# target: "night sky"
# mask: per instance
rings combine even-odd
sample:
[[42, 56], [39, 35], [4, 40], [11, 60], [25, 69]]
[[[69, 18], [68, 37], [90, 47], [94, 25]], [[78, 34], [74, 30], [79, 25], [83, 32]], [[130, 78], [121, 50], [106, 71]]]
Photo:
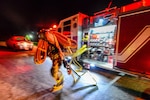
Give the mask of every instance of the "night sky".
[[[38, 27], [51, 26], [54, 24], [58, 24], [60, 20], [78, 13], [79, 12], [89, 15], [93, 15], [93, 13], [97, 12], [106, 8], [111, 0], [0, 0], [0, 36], [2, 36], [2, 34], [12, 34], [22, 32], [28, 30], [32, 30]], [[113, 0], [111, 7], [117, 6], [118, 7], [133, 2], [133, 0]]]

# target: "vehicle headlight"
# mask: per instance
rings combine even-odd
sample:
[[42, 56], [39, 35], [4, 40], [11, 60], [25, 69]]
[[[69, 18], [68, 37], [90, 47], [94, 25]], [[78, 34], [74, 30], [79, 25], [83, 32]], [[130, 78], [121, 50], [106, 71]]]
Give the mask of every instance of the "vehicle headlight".
[[25, 41], [22, 45], [26, 47], [28, 46], [26, 45], [28, 45]]

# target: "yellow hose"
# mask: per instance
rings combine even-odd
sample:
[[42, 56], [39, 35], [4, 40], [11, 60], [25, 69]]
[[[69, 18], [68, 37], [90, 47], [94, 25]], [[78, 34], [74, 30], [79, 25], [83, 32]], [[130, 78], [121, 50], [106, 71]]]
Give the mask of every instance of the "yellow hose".
[[39, 39], [38, 46], [37, 45], [37, 50], [34, 56], [34, 63], [37, 64], [42, 64], [45, 60], [47, 56], [48, 42], [42, 39]]
[[67, 52], [68, 50], [71, 55], [72, 53], [72, 58], [70, 62], [70, 65], [72, 62], [75, 66], [79, 66], [78, 67], [76, 70], [77, 72], [82, 71], [82, 65], [80, 64], [79, 63], [76, 59], [76, 57], [82, 54], [86, 51], [88, 50], [86, 45], [84, 45], [74, 53], [73, 54], [71, 50], [68, 46], [67, 50], [68, 48]]
[[88, 46], [84, 45], [79, 49], [72, 55], [73, 57], [74, 58], [82, 54], [86, 51], [87, 51], [87, 47]]

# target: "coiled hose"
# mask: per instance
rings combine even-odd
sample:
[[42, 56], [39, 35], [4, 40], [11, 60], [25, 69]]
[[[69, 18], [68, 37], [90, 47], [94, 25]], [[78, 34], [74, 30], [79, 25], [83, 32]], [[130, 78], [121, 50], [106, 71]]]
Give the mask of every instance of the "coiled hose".
[[34, 56], [34, 63], [37, 64], [42, 64], [45, 60], [47, 56], [48, 43], [49, 42], [43, 39], [39, 39], [37, 48], [36, 52]]

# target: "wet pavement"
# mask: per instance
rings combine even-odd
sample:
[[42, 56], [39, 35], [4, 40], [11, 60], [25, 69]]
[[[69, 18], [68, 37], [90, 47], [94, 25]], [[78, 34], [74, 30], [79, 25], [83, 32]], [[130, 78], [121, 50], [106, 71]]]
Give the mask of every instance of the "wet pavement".
[[0, 72], [1, 70], [0, 77], [0, 100], [142, 100], [142, 98], [146, 98], [147, 94], [142, 94], [145, 91], [149, 92], [150, 90], [150, 82], [146, 80], [141, 80], [143, 79], [138, 80], [137, 78], [128, 76], [120, 76], [115, 73], [100, 69], [93, 69], [90, 71], [88, 71], [80, 77], [77, 76], [82, 74], [83, 73], [78, 73], [78, 75], [74, 73], [74, 78], [79, 79], [74, 85], [74, 80], [72, 76], [67, 74], [66, 70], [62, 65], [61, 69], [63, 73], [65, 78], [64, 81], [64, 85], [63, 89], [59, 92], [57, 93], [53, 93], [49, 92], [49, 89], [53, 86], [54, 82], [54, 81], [49, 72], [49, 71], [51, 67], [51, 61], [48, 57], [46, 60], [43, 64], [39, 65], [35, 65], [33, 61], [33, 57], [31, 55], [30, 57], [26, 56], [21, 57], [21, 58], [17, 56], [16, 58], [11, 59], [11, 57], [2, 59], [0, 59]]
[[25, 53], [17, 55], [13, 54], [5, 55], [0, 55], [0, 72], [1, 70], [0, 77], [0, 100], [150, 100], [150, 80], [144, 79], [140, 79], [136, 77], [126, 75], [122, 76], [115, 72], [99, 68], [93, 68], [89, 70], [85, 70], [82, 72], [78, 73], [74, 73], [74, 76], [76, 80], [76, 82], [74, 82], [74, 77], [73, 79], [72, 75], [68, 75], [66, 69], [62, 66], [61, 65], [61, 69], [65, 78], [64, 81], [64, 86], [62, 90], [56, 93], [51, 93], [49, 90], [53, 85], [55, 82], [51, 76], [49, 72], [51, 68], [52, 63], [50, 59], [48, 57], [46, 60], [43, 64], [38, 65], [34, 64], [33, 59], [33, 55], [32, 53], [26, 54], [23, 54]]

